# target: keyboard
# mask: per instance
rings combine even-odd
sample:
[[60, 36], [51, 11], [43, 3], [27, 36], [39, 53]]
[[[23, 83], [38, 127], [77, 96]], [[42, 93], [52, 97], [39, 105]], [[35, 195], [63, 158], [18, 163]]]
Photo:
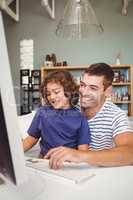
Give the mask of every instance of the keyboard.
[[26, 164], [27, 166], [35, 169], [45, 173], [45, 174], [49, 174], [53, 176], [54, 178], [58, 178], [56, 177], [70, 181], [76, 184], [82, 183], [85, 182], [94, 176], [96, 175], [90, 170], [95, 168], [94, 167], [89, 165], [85, 163], [80, 163], [80, 164], [68, 162], [64, 162], [64, 166], [63, 169], [54, 170], [49, 168], [49, 161], [46, 159], [42, 159], [36, 158], [26, 157]]

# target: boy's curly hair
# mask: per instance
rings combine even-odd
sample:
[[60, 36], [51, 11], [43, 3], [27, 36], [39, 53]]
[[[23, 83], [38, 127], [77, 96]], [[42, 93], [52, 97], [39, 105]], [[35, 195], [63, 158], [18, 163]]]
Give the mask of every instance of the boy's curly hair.
[[61, 71], [56, 71], [48, 73], [46, 77], [44, 79], [41, 85], [40, 89], [43, 99], [44, 97], [44, 103], [45, 101], [46, 105], [49, 105], [49, 102], [47, 98], [47, 84], [51, 82], [56, 83], [58, 83], [62, 85], [64, 89], [64, 95], [68, 98], [69, 98], [70, 105], [73, 106], [77, 104], [78, 103], [79, 95], [78, 88], [79, 90], [79, 88], [70, 72], [63, 70]]

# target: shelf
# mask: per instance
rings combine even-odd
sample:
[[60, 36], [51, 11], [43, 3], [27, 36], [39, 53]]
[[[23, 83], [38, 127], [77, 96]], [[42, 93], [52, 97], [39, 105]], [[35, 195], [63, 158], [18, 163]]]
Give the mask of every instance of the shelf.
[[127, 65], [126, 63], [125, 65], [123, 64], [121, 65], [111, 65], [111, 67], [117, 69], [117, 68], [120, 69], [127, 69], [131, 67], [131, 64]]
[[[70, 66], [71, 65], [67, 66], [57, 66], [49, 67], [41, 66], [41, 69], [48, 70], [52, 70], [56, 69], [54, 70], [58, 69], [56, 70], [62, 69], [60, 70], [65, 69], [69, 69], [73, 70], [82, 69], [80, 70], [85, 69], [86, 69], [90, 66], [88, 65], [82, 65], [78, 66], [80, 65]], [[111, 65], [111, 67], [117, 69], [118, 67], [118, 69], [122, 68], [123, 69], [127, 68], [127, 69], [131, 67], [131, 65]]]
[[131, 104], [133, 102], [129, 101], [113, 101], [113, 103], [118, 104]]
[[87, 66], [82, 65], [84, 66], [62, 66], [48, 67], [42, 66], [42, 68], [40, 69], [44, 70], [48, 70], [46, 71], [53, 70], [61, 70], [59, 69], [64, 70], [62, 69], [69, 70], [74, 70], [81, 69], [79, 70], [86, 69], [90, 66], [88, 65], [89, 66], [85, 65]]
[[[31, 112], [35, 108], [39, 107], [41, 100], [39, 96], [40, 92], [41, 76], [41, 70], [32, 70], [26, 69], [28, 70], [20, 70], [20, 82], [21, 96], [20, 100], [21, 108], [21, 114], [25, 114]], [[27, 81], [27, 84], [24, 83]], [[35, 102], [36, 100], [37, 102], [37, 103]]]
[[113, 82], [112, 85], [115, 86], [124, 86], [131, 85], [131, 82]]

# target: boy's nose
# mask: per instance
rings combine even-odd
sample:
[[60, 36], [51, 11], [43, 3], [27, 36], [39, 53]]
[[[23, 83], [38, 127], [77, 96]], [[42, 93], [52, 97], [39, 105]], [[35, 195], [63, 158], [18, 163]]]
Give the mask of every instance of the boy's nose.
[[55, 94], [51, 94], [50, 97], [50, 99], [54, 100], [56, 95]]

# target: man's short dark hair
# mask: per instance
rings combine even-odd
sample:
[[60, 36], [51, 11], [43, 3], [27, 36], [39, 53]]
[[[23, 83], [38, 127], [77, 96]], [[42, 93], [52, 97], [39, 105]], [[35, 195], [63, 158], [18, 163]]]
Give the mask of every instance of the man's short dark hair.
[[104, 78], [104, 83], [103, 81], [104, 87], [105, 89], [111, 85], [112, 85], [112, 84], [114, 77], [114, 73], [110, 65], [109, 65], [105, 63], [97, 63], [90, 65], [89, 68], [87, 68], [84, 72], [84, 74], [87, 74], [91, 76], [95, 75], [96, 76], [103, 76]]

